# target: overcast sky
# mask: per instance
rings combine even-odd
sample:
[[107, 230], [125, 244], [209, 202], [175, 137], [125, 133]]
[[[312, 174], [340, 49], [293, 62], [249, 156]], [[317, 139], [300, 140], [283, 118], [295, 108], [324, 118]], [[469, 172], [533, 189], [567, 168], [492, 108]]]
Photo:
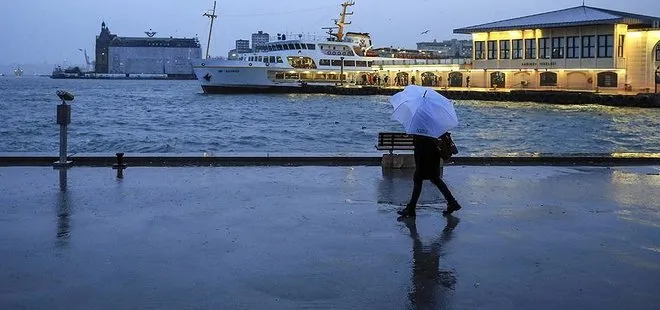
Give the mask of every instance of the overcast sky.
[[[92, 58], [95, 44], [95, 37], [100, 31], [101, 22], [105, 21], [112, 32], [121, 36], [144, 36], [144, 31], [152, 30], [158, 32], [157, 36], [199, 37], [205, 50], [209, 19], [201, 15], [214, 4], [211, 0], [3, 0], [0, 9], [0, 64], [47, 64], [84, 63], [84, 58], [79, 48], [86, 49]], [[355, 14], [349, 18], [353, 23], [347, 30], [371, 33], [375, 47], [392, 46], [414, 48], [416, 42], [470, 37], [452, 34], [453, 29], [489, 22], [582, 5], [582, 0], [556, 0], [552, 1], [508, 0], [492, 1], [480, 0], [464, 1], [416, 0], [397, 1], [389, 0], [355, 0], [356, 4], [352, 9]], [[251, 33], [261, 30], [274, 34], [281, 32], [296, 33], [323, 34], [321, 27], [330, 26], [339, 13], [341, 0], [251, 0], [233, 1], [219, 0], [217, 4], [217, 18], [212, 37], [211, 55], [226, 56], [228, 50], [234, 47], [234, 41], [239, 38], [250, 39]], [[611, 0], [587, 0], [585, 5], [660, 17], [660, 5], [657, 0], [616, 1]], [[426, 30], [431, 30], [426, 34], [420, 34]]]

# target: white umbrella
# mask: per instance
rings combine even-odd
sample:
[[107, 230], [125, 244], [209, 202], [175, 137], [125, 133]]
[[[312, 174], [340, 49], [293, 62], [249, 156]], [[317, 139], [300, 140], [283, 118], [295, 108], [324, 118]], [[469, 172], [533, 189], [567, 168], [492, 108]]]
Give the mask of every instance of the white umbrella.
[[437, 138], [446, 132], [458, 126], [458, 119], [452, 103], [450, 100], [430, 88], [413, 85], [405, 86], [404, 90], [396, 94], [389, 99], [394, 109], [392, 119], [401, 123], [404, 127], [407, 134], [411, 134], [422, 135]]

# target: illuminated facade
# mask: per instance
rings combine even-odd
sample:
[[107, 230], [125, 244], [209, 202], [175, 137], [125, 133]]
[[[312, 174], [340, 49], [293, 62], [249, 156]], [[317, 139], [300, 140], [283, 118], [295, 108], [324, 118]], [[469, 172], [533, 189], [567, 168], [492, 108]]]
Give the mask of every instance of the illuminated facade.
[[515, 89], [522, 88], [576, 90], [615, 90], [643, 92], [652, 91], [655, 87], [657, 71], [660, 66], [660, 18], [584, 6], [567, 9], [457, 29], [453, 33], [472, 34], [473, 46], [472, 67], [468, 70], [463, 70], [462, 75], [470, 79], [470, 85], [474, 87]]

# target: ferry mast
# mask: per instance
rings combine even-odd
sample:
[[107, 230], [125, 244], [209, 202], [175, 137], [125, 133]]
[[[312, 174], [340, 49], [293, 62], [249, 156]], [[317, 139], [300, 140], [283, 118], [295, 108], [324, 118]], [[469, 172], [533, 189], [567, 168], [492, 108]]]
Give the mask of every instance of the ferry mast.
[[211, 39], [212, 31], [214, 20], [218, 16], [215, 14], [216, 10], [216, 1], [214, 1], [214, 3], [213, 8], [211, 13], [207, 12], [203, 14], [203, 16], [209, 17], [211, 21], [210, 22], [209, 32], [206, 51], [206, 57], [204, 58], [209, 59], [210, 57], [209, 52]]
[[[351, 0], [352, 1], [347, 1], [341, 4], [343, 8], [339, 19], [334, 21], [337, 27], [326, 27], [322, 29], [328, 29], [328, 34], [335, 37], [339, 41], [343, 41], [344, 35], [345, 35], [344, 30], [345, 26], [351, 24], [351, 22], [346, 22], [346, 16], [353, 15], [353, 12], [347, 12], [348, 7], [355, 5], [355, 2]], [[337, 29], [337, 33], [332, 32], [333, 29]]]

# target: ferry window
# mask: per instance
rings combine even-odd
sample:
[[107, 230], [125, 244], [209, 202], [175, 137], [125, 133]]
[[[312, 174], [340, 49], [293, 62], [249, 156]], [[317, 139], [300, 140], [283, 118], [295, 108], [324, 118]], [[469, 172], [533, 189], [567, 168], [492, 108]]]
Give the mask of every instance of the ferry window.
[[263, 61], [262, 56], [258, 56], [257, 62], [262, 62]]
[[294, 45], [297, 50], [301, 49], [301, 48], [300, 44], [296, 43]]
[[517, 40], [512, 40], [512, 58], [515, 59], [522, 59], [522, 39], [515, 39]]
[[342, 61], [340, 60], [332, 60], [332, 66], [338, 66], [338, 67], [342, 65]]
[[556, 38], [552, 38], [552, 58], [557, 59], [564, 58], [564, 50], [565, 46], [564, 41], [565, 37], [554, 37]]
[[499, 41], [500, 49], [500, 59], [510, 59], [510, 41], [508, 40], [501, 40], [503, 41]]
[[276, 61], [276, 57], [274, 56], [269, 56], [269, 62], [271, 63], [275, 63]]
[[283, 63], [283, 61], [281, 57], [279, 56], [277, 56], [277, 63]]
[[[619, 35], [619, 39], [618, 46], [617, 51], [618, 49], [618, 57], [624, 57], [624, 49], [625, 35]], [[656, 55], [656, 61], [660, 60]]]
[[525, 59], [535, 59], [537, 58], [536, 49], [536, 39], [525, 39]]
[[579, 58], [579, 52], [578, 54], [579, 46], [579, 37], [576, 36], [566, 37], [567, 45], [567, 49], [566, 58]]
[[269, 61], [269, 57], [268, 56], [264, 56], [263, 58], [263, 62], [266, 63], [270, 62]]
[[283, 50], [282, 45], [280, 44], [276, 44], [274, 50], [279, 50], [277, 51]]
[[367, 63], [367, 67], [372, 67], [373, 65], [373, 61], [368, 61]]
[[286, 44], [288, 45], [288, 49], [290, 50], [294, 50], [295, 49], [295, 45], [291, 43], [288, 43], [290, 44]]
[[595, 37], [593, 36], [582, 36], [582, 58], [594, 58], [595, 56]]
[[497, 59], [497, 53], [498, 55], [497, 46], [497, 41], [491, 40], [489, 40], [488, 43], [488, 59]]
[[550, 39], [548, 38], [540, 38], [538, 39], [539, 49], [539, 58], [543, 59], [547, 59], [550, 58], [551, 54], [550, 43]]
[[307, 44], [307, 49], [314, 50], [315, 50], [315, 44]]
[[355, 61], [351, 60], [345, 60], [344, 62], [344, 66], [354, 67], [356, 65]]
[[330, 60], [328, 59], [321, 59], [319, 62], [320, 65], [323, 66], [330, 66], [331, 64]]
[[293, 68], [304, 69], [315, 69], [317, 68], [312, 58], [308, 57], [288, 57], [287, 56], [288, 62]]
[[660, 61], [660, 43], [658, 46], [657, 44], [656, 51], [656, 61]]
[[253, 57], [251, 57], [253, 56], [249, 57], [249, 61], [253, 61]]
[[613, 57], [613, 35], [599, 35], [597, 38], [598, 47], [597, 56], [600, 58], [609, 58]]
[[367, 67], [367, 62], [365, 61], [356, 61], [356, 66], [359, 67]]
[[475, 59], [484, 59], [485, 57], [485, 50], [484, 52], [485, 46], [484, 47], [485, 43], [484, 41], [475, 41], [475, 49], [474, 47], [475, 55]]

